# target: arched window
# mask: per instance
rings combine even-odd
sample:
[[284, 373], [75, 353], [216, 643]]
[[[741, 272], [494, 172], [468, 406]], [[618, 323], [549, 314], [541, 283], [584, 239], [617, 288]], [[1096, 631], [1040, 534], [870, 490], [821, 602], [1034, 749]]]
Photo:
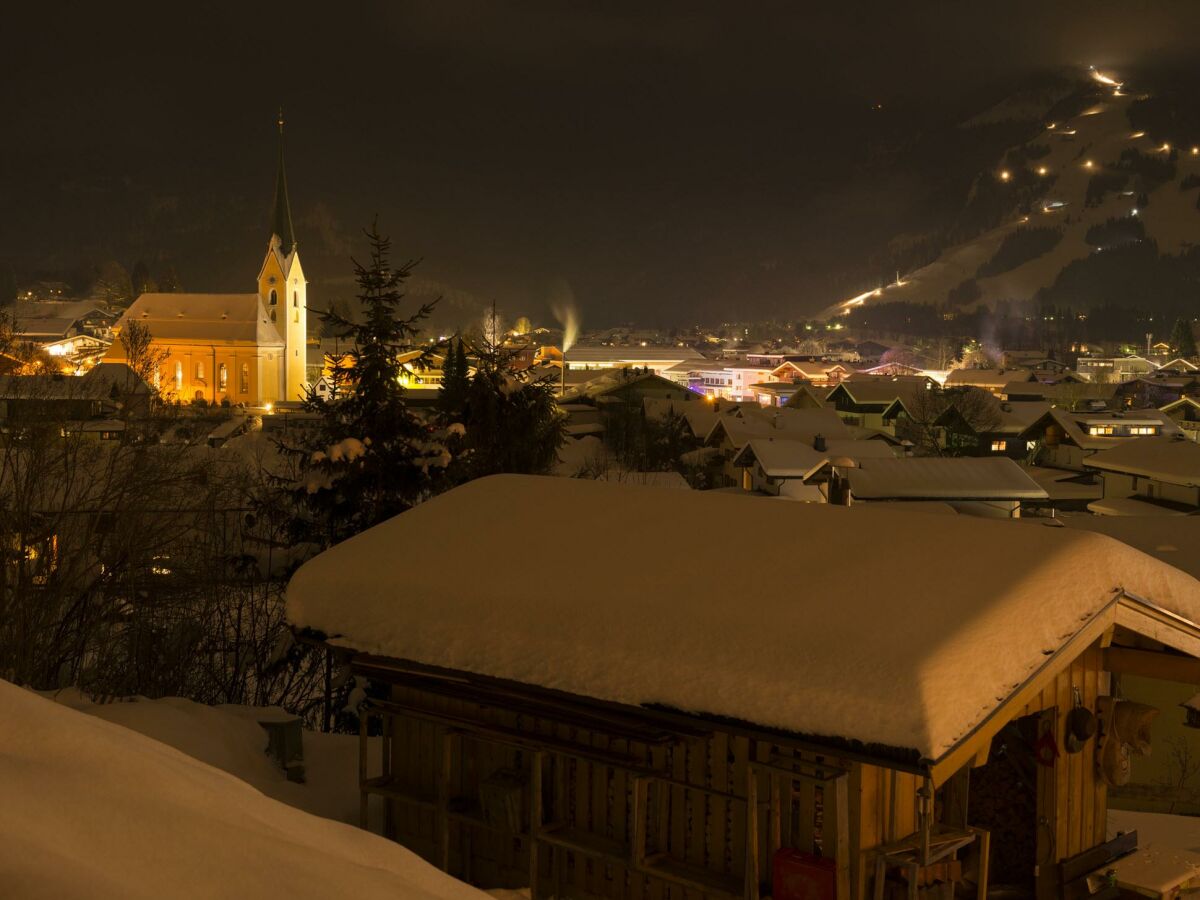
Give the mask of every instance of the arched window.
[[277, 315], [275, 309], [271, 309], [270, 314], [270, 318], [273, 323], [277, 321]]
[[204, 381], [205, 377], [205, 370], [203, 361], [197, 361], [195, 367], [195, 381]]
[[249, 384], [250, 378], [249, 367], [247, 363], [242, 363], [240, 371], [240, 379], [239, 388], [241, 394], [249, 394]]
[[227, 368], [225, 363], [220, 363], [218, 367], [218, 381], [219, 389], [223, 391], [227, 390], [227, 385], [228, 377]]
[[175, 388], [177, 392], [182, 391], [183, 379], [183, 366], [181, 361], [177, 361], [175, 364]]
[[293, 306], [298, 308], [298, 292], [293, 291]]
[[276, 306], [278, 301], [277, 291], [273, 288], [270, 292], [269, 301], [269, 306]]

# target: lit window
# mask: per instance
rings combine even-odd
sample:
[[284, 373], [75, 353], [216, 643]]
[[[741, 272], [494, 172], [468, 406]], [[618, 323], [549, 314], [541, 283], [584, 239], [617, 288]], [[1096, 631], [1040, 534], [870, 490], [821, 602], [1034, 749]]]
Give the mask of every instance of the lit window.
[[196, 363], [195, 370], [195, 380], [199, 381], [203, 381], [205, 376], [204, 369], [204, 365], [202, 361]]
[[183, 367], [181, 361], [177, 361], [175, 365], [175, 383], [176, 391], [181, 391], [183, 383]]
[[239, 388], [241, 394], [249, 394], [249, 367], [247, 363], [243, 363], [241, 366]]
[[228, 376], [227, 367], [225, 363], [220, 363], [218, 367], [218, 382], [220, 390], [226, 390], [227, 386]]
[[995, 440], [991, 442], [991, 450], [993, 453], [1002, 452], [1006, 452], [1007, 444], [1006, 440]]

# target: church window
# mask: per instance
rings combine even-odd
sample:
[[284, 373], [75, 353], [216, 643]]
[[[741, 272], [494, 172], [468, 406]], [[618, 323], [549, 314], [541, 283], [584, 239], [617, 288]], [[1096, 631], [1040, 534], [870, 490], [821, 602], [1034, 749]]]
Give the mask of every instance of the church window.
[[199, 381], [203, 381], [205, 377], [204, 363], [202, 361], [198, 361], [195, 366], [195, 380]]
[[270, 306], [276, 306], [278, 302], [278, 298], [277, 291], [273, 288], [270, 292], [269, 303]]
[[299, 315], [298, 310], [294, 310], [294, 319], [293, 321], [298, 324], [299, 322]]
[[298, 292], [293, 291], [293, 306], [298, 308]]
[[270, 318], [273, 323], [277, 321], [277, 317], [276, 310], [272, 309], [270, 312]]
[[249, 367], [247, 363], [243, 363], [241, 366], [240, 375], [240, 381], [239, 385], [240, 393], [245, 394], [249, 394]]
[[177, 361], [175, 365], [175, 387], [177, 392], [182, 390], [183, 378], [183, 366], [181, 361]]
[[227, 389], [228, 375], [227, 368], [225, 363], [220, 363], [218, 369], [218, 380], [219, 388], [223, 391]]

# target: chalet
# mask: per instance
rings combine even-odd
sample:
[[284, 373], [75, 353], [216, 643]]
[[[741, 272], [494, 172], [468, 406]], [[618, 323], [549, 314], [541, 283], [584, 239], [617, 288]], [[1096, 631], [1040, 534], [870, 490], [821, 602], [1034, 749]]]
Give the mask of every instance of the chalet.
[[640, 406], [644, 398], [668, 399], [677, 402], [701, 402], [696, 395], [673, 381], [649, 371], [641, 371], [630, 369], [616, 369], [599, 374], [595, 377], [567, 389], [562, 398], [562, 402], [569, 403], [581, 401], [596, 403], [607, 401], [633, 402]]
[[799, 383], [790, 397], [782, 405], [788, 408], [799, 409], [818, 409], [824, 407], [828, 391], [823, 388], [817, 388], [804, 383]]
[[1037, 458], [1037, 462], [1046, 466], [1083, 471], [1083, 459], [1098, 451], [1108, 449], [1132, 438], [1160, 435], [1170, 436], [1183, 433], [1171, 416], [1157, 410], [1143, 410], [1124, 412], [1073, 413], [1053, 407], [1017, 437]]
[[84, 429], [83, 423], [101, 421], [106, 422], [123, 417], [144, 416], [149, 410], [150, 387], [124, 363], [101, 363], [82, 376], [70, 376], [61, 374], [0, 376], [0, 423], [6, 428], [18, 427], [33, 422], [60, 422], [65, 430], [93, 433], [110, 439], [125, 429], [108, 426]]
[[826, 403], [834, 408], [847, 424], [881, 428], [893, 427], [897, 415], [905, 411], [912, 412], [913, 399], [920, 391], [932, 390], [934, 382], [929, 378], [877, 377], [851, 377], [833, 388], [826, 399]]
[[1004, 395], [1006, 386], [1013, 382], [1033, 382], [1038, 380], [1032, 369], [1009, 369], [999, 368], [989, 369], [959, 368], [949, 372], [944, 382], [945, 388], [966, 387], [975, 387], [988, 391], [996, 396]]
[[852, 371], [840, 363], [802, 359], [786, 359], [770, 372], [770, 381], [808, 382], [815, 387], [827, 387], [835, 385], [850, 375]]
[[[664, 491], [571, 479], [497, 476], [470, 482], [332, 548], [300, 567], [287, 588], [287, 614], [299, 636], [346, 662], [359, 695], [361, 824], [373, 799], [384, 804], [383, 832], [458, 877], [483, 886], [528, 887], [531, 896], [756, 898], [803, 890], [833, 900], [953, 894], [956, 886], [984, 899], [993, 880], [1042, 899], [1088, 896], [1086, 877], [1138, 842], [1135, 834], [1107, 839], [1107, 787], [1128, 781], [1128, 755], [1149, 751], [1149, 710], [1115, 696], [1112, 674], [1200, 672], [1200, 583], [1187, 574], [1110, 539], [1069, 529], [884, 510], [854, 513], [822, 505], [775, 503], [708, 492]], [[541, 520], [554, 514], [560, 538], [538, 561], [540, 579], [499, 578], [448, 592], [447, 573], [461, 572], [465, 553], [477, 571], [504, 572], [529, 553], [528, 536], [510, 523]], [[761, 539], [742, 543], [737, 566], [698, 564], [692, 522], [752, 522]], [[580, 578], [578, 547], [602, 563]], [[371, 762], [370, 735], [382, 735], [382, 763]], [[795, 583], [802, 572], [803, 590], [769, 590], [764, 586]], [[402, 562], [414, 546], [421, 546], [421, 565]]]
[[1139, 356], [1129, 356], [1125, 357], [1080, 357], [1076, 363], [1076, 371], [1090, 382], [1119, 382], [1149, 374], [1158, 368], [1154, 362]]
[[[841, 438], [827, 438], [821, 434], [802, 439], [783, 432], [773, 436], [751, 438], [733, 457], [732, 467], [742, 471], [741, 484], [742, 490], [827, 502], [823, 486], [828, 480], [829, 464], [856, 465], [862, 460], [893, 459], [903, 455], [903, 450], [884, 440], [856, 440]], [[795, 490], [800, 484], [811, 490]]]
[[1027, 476], [1012, 460], [1005, 458], [975, 458], [929, 457], [925, 458], [877, 459], [862, 461], [839, 472], [839, 477], [843, 484], [830, 490], [848, 505], [858, 502], [904, 501], [911, 502], [934, 501], [948, 503], [958, 511], [980, 516], [1019, 517], [1022, 504], [1046, 501], [1047, 493]]
[[1061, 379], [1053, 383], [1038, 381], [1008, 382], [999, 396], [1001, 400], [1016, 402], [1043, 401], [1068, 411], [1098, 411], [1121, 408], [1122, 403], [1117, 394], [1119, 383], [1089, 383]]
[[1114, 515], [1193, 514], [1200, 512], [1200, 445], [1179, 435], [1145, 437], [1127, 441], [1110, 449], [1098, 451], [1084, 460], [1086, 469], [1099, 471], [1103, 480], [1103, 497], [1088, 506], [1095, 513]]
[[1194, 441], [1200, 441], [1200, 399], [1192, 396], [1187, 396], [1161, 407], [1160, 411], [1171, 417], [1187, 437]]
[[733, 465], [743, 470], [742, 489], [779, 496], [782, 488], [793, 489], [801, 484], [811, 492], [813, 500], [824, 501], [824, 496], [815, 483], [816, 476], [827, 468], [830, 456], [821, 441], [816, 449], [810, 442], [769, 437], [750, 440], [734, 458]]
[[955, 455], [980, 456], [1002, 455], [1015, 459], [1024, 459], [1029, 449], [1018, 437], [1050, 409], [1049, 404], [1036, 401], [1016, 402], [1003, 402], [996, 400], [989, 394], [984, 394], [983, 408], [977, 415], [965, 416], [959, 405], [950, 405], [933, 423], [943, 431], [943, 445]]
[[1178, 374], [1183, 375], [1200, 373], [1200, 366], [1190, 360], [1182, 358], [1176, 358], [1162, 364], [1158, 370], [1160, 372]]
[[1200, 376], [1194, 373], [1182, 374], [1159, 373], [1131, 380], [1117, 385], [1115, 395], [1123, 408], [1141, 409], [1148, 407], [1160, 408], [1187, 395], [1200, 395]]
[[112, 330], [118, 315], [107, 310], [103, 304], [93, 301], [50, 300], [46, 301], [20, 301], [12, 307], [15, 330], [25, 340], [43, 344], [61, 341], [77, 336], [89, 336], [109, 341], [113, 338]]
[[684, 361], [702, 361], [704, 357], [690, 347], [670, 346], [633, 346], [611, 347], [581, 346], [573, 346], [566, 354], [562, 364], [569, 369], [644, 368], [659, 374]]

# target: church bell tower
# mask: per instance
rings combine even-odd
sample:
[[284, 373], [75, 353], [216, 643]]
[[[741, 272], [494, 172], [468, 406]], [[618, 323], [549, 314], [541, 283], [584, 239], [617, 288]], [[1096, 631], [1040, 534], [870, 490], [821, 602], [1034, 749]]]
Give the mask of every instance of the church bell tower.
[[278, 159], [271, 234], [268, 249], [258, 279], [258, 292], [270, 320], [275, 326], [284, 342], [283, 357], [280, 375], [282, 382], [281, 396], [288, 401], [304, 400], [307, 382], [306, 375], [307, 314], [306, 281], [301, 265], [293, 228], [285, 171], [283, 133], [284, 121], [281, 109], [277, 122], [279, 133]]

